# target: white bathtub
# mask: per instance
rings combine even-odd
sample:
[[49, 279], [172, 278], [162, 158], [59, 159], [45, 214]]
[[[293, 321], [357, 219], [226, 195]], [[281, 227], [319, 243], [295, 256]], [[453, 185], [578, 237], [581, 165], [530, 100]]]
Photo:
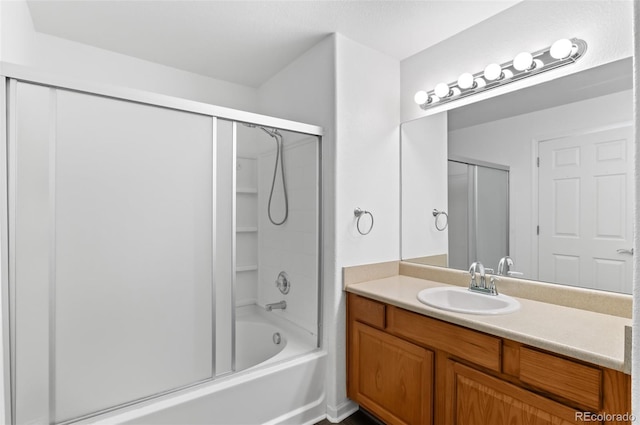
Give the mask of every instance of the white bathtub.
[[242, 371], [265, 362], [278, 354], [285, 349], [288, 339], [285, 332], [280, 328], [275, 326], [271, 323], [263, 323], [252, 318], [239, 318], [236, 322], [236, 372]]
[[[213, 425], [294, 424], [312, 424], [325, 417], [324, 385], [326, 364], [326, 352], [315, 348], [315, 336], [309, 334], [294, 325], [258, 309], [242, 308], [237, 312], [236, 331], [236, 373], [223, 378], [139, 404], [85, 423], [114, 424], [182, 425], [201, 424]], [[280, 345], [273, 342], [273, 333], [280, 333]]]

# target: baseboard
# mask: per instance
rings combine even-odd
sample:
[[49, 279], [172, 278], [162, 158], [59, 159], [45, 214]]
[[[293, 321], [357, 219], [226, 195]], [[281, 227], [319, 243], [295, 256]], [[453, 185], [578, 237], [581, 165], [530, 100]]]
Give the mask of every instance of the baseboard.
[[359, 409], [359, 405], [352, 401], [348, 399], [336, 407], [331, 406], [327, 405], [326, 410], [326, 419], [333, 423], [338, 423], [340, 422], [355, 412]]

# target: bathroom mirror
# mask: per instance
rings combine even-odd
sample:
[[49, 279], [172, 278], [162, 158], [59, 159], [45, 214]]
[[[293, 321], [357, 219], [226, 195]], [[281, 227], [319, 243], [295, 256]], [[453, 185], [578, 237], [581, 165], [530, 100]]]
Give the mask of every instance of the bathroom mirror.
[[522, 278], [631, 294], [633, 221], [633, 96], [632, 59], [628, 58], [489, 99], [404, 123], [401, 127], [401, 258], [406, 261], [467, 270], [471, 262], [478, 261], [497, 272], [499, 260], [507, 255], [512, 258], [511, 275]]

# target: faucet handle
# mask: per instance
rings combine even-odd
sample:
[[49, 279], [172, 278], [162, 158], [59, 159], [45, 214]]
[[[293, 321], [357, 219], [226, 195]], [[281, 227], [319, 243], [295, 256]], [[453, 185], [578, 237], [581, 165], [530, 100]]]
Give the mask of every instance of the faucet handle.
[[523, 274], [525, 273], [514, 271], [508, 271], [507, 274], [507, 276], [512, 277], [517, 277], [525, 275]]
[[490, 274], [494, 274], [494, 272], [495, 272], [493, 268], [485, 268], [485, 273]]

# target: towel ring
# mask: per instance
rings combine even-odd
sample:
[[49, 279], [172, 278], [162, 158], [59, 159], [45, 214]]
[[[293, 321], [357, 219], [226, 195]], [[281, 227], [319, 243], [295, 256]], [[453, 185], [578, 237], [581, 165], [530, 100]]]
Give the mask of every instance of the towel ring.
[[[435, 218], [435, 226], [438, 231], [444, 231], [448, 226], [448, 214], [444, 211], [440, 211], [436, 209], [434, 209], [432, 213]], [[445, 218], [443, 227], [438, 226], [438, 219], [442, 214]]]
[[[373, 227], [374, 223], [374, 218], [370, 211], [362, 210], [362, 209], [358, 207], [356, 207], [354, 211], [354, 216], [358, 218], [357, 219], [356, 225], [358, 232], [362, 235], [366, 235], [370, 233]], [[362, 231], [360, 227], [360, 219], [361, 219], [363, 215], [369, 215], [371, 219], [371, 224], [369, 229], [365, 232]]]

